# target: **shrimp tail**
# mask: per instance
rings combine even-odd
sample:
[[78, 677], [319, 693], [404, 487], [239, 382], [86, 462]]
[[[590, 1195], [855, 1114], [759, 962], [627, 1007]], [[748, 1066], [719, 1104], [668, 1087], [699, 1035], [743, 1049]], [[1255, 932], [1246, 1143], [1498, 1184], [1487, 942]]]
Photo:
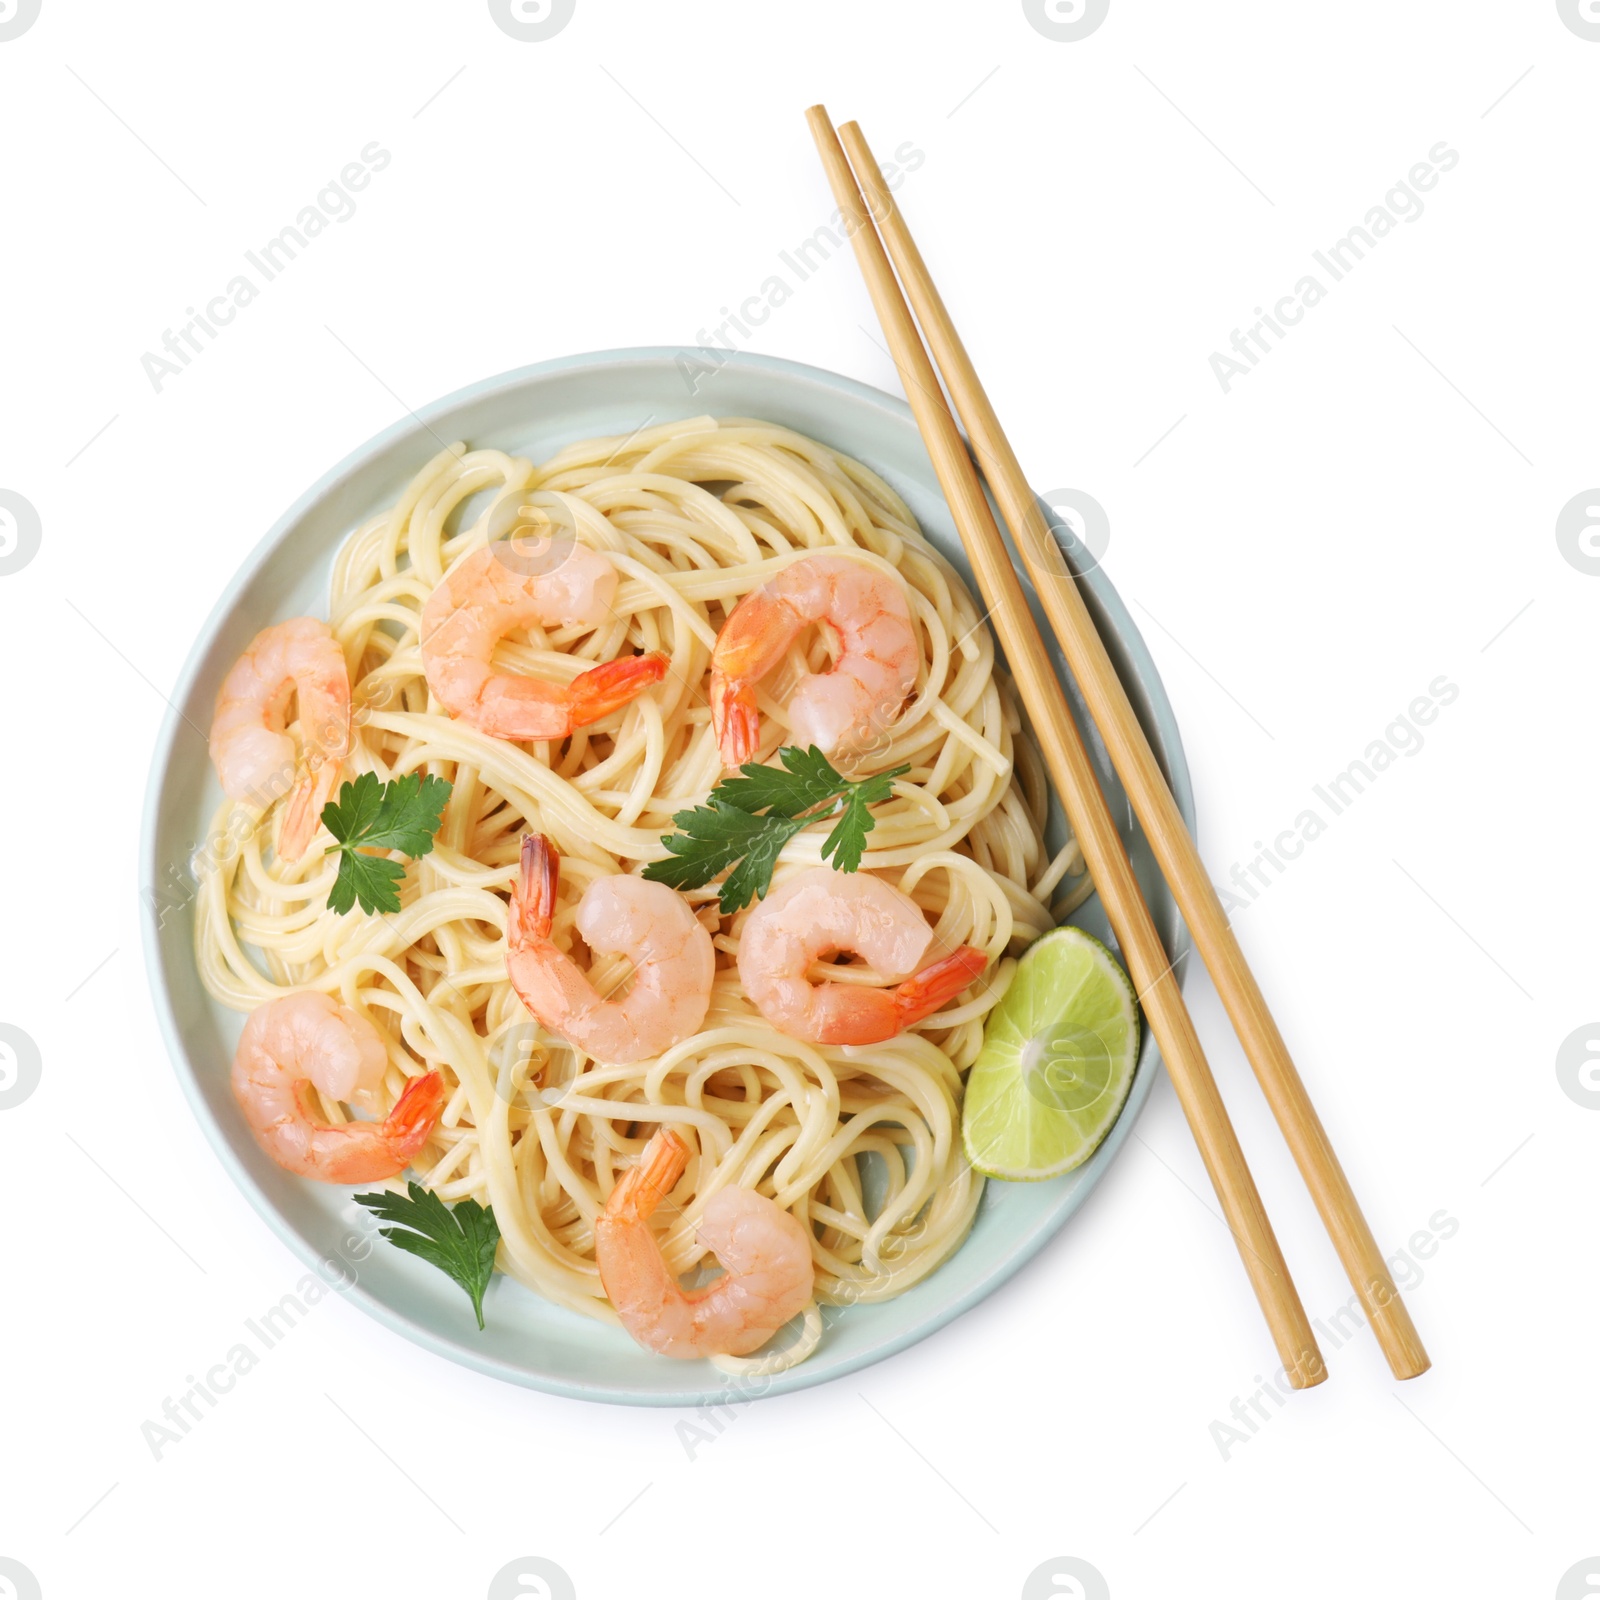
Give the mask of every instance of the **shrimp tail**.
[[645, 689], [664, 678], [668, 657], [660, 651], [606, 662], [579, 675], [567, 688], [571, 727], [575, 728], [595, 722], [626, 705]]
[[303, 771], [289, 797], [279, 836], [278, 855], [284, 861], [299, 861], [310, 844], [320, 823], [321, 813], [336, 791], [342, 768], [342, 761], [331, 757], [313, 757], [307, 769]]
[[442, 1074], [436, 1070], [411, 1079], [383, 1124], [383, 1135], [397, 1157], [408, 1161], [420, 1151], [431, 1135], [443, 1111], [447, 1094]]
[[714, 732], [725, 768], [731, 770], [754, 758], [759, 740], [759, 720], [755, 684], [778, 664], [793, 637], [807, 621], [788, 601], [771, 592], [770, 584], [745, 596], [723, 625], [713, 653], [709, 692]]
[[893, 1001], [900, 1028], [905, 1028], [929, 1016], [971, 984], [989, 965], [985, 951], [969, 946], [962, 946], [954, 953], [931, 964], [900, 984], [894, 992]]
[[513, 895], [511, 936], [514, 943], [546, 939], [550, 935], [559, 884], [560, 856], [553, 842], [544, 834], [528, 834], [522, 839], [520, 876]]
[[711, 676], [709, 693], [715, 737], [725, 768], [732, 770], [755, 758], [759, 739], [759, 716], [754, 689], [714, 669]]
[[610, 1216], [642, 1220], [648, 1219], [661, 1201], [671, 1192], [686, 1168], [689, 1152], [683, 1140], [671, 1129], [661, 1128], [653, 1135], [638, 1163], [619, 1179], [607, 1208]]

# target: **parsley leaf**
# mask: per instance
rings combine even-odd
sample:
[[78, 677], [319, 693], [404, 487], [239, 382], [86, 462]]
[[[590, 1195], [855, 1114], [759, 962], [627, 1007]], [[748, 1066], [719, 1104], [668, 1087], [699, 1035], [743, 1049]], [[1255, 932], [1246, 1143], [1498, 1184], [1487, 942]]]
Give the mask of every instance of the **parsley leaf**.
[[766, 808], [789, 818], [836, 798], [846, 782], [815, 745], [805, 750], [789, 745], [778, 752], [782, 768], [749, 763], [741, 768], [742, 777], [724, 779], [716, 788], [713, 796], [751, 814]]
[[432, 850], [433, 838], [439, 827], [443, 808], [452, 792], [452, 783], [435, 776], [413, 772], [384, 784], [378, 815], [361, 843], [401, 850], [414, 858]]
[[[673, 857], [647, 866], [643, 876], [681, 890], [699, 887], [743, 858], [786, 819], [762, 817], [723, 803], [719, 798], [720, 790], [714, 790], [705, 805], [675, 814], [673, 820], [682, 832], [661, 837]], [[804, 823], [796, 822], [782, 833], [782, 843], [799, 830]]]
[[774, 816], [756, 819], [765, 825], [763, 833], [755, 840], [740, 862], [723, 881], [718, 895], [722, 911], [735, 911], [750, 903], [751, 899], [763, 899], [769, 887], [778, 856], [790, 839], [807, 825], [809, 817], [789, 818]]
[[874, 818], [867, 807], [889, 799], [894, 779], [910, 769], [905, 765], [855, 782], [842, 776], [815, 745], [805, 750], [791, 746], [780, 750], [781, 768], [749, 763], [740, 768], [742, 776], [724, 780], [713, 789], [705, 804], [673, 816], [680, 832], [661, 838], [672, 855], [645, 868], [643, 877], [681, 890], [700, 887], [732, 867], [719, 892], [720, 907], [726, 914], [765, 897], [779, 853], [792, 837], [811, 823], [834, 815], [840, 800], [845, 803], [822, 847], [822, 855], [842, 871], [857, 871]]
[[383, 784], [370, 772], [342, 785], [338, 800], [325, 804], [321, 820], [337, 842], [324, 853], [340, 855], [339, 870], [326, 904], [340, 915], [347, 914], [358, 900], [365, 913], [399, 911], [398, 885], [406, 873], [404, 864], [385, 857], [362, 854], [362, 847], [401, 851], [414, 859], [430, 852], [452, 785], [441, 778], [412, 773]]
[[337, 876], [328, 896], [327, 905], [341, 916], [347, 914], [359, 900], [363, 911], [370, 913], [398, 911], [401, 907], [398, 888], [405, 875], [405, 865], [386, 857], [373, 857], [350, 851], [341, 857]]
[[890, 798], [894, 778], [910, 768], [904, 766], [851, 784], [844, 798], [845, 803], [838, 822], [823, 844], [821, 854], [825, 860], [830, 858], [839, 871], [853, 872], [858, 869], [865, 846], [865, 836], [873, 828], [875, 821], [867, 808]]
[[338, 800], [329, 802], [324, 806], [321, 819], [337, 840], [356, 839], [373, 825], [382, 807], [384, 787], [373, 773], [364, 773], [351, 782], [341, 785]]
[[480, 1331], [484, 1329], [483, 1297], [495, 1267], [496, 1248], [501, 1235], [493, 1211], [468, 1198], [450, 1208], [436, 1194], [408, 1180], [408, 1197], [385, 1191], [356, 1194], [354, 1199], [384, 1221], [395, 1225], [379, 1230], [394, 1245], [438, 1267], [456, 1282], [471, 1299]]

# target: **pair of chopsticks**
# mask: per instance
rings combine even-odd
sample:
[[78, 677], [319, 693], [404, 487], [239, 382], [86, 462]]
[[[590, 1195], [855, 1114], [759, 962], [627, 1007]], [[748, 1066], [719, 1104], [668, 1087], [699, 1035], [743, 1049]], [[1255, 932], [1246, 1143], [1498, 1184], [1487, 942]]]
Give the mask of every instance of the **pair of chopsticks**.
[[866, 140], [854, 122], [836, 130], [820, 104], [806, 116], [896, 366], [1059, 795], [1124, 956], [1291, 1385], [1299, 1389], [1323, 1382], [1328, 1372], [1173, 973], [998, 528], [917, 326], [921, 325], [1039, 598], [1148, 839], [1390, 1367], [1403, 1380], [1427, 1371], [1430, 1361], [1214, 890], [1185, 823], [1070, 572]]

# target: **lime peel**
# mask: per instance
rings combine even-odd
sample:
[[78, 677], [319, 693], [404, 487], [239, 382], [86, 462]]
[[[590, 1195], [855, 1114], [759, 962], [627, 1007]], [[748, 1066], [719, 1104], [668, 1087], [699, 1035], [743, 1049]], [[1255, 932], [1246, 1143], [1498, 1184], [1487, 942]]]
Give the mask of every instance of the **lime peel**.
[[988, 1017], [982, 1049], [968, 1077], [962, 1115], [963, 1142], [971, 1165], [985, 1175], [1007, 1181], [1039, 1181], [1069, 1172], [1088, 1159], [1117, 1120], [1132, 1084], [1139, 1051], [1140, 1026], [1135, 994], [1126, 973], [1104, 945], [1078, 928], [1065, 927], [1045, 935], [1023, 954], [1004, 998]]

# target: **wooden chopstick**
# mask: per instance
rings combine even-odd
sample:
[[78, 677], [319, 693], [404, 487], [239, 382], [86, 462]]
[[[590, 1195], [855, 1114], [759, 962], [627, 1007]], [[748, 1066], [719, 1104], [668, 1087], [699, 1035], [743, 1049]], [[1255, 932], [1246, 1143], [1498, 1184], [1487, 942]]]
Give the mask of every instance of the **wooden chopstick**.
[[1326, 1368], [1185, 1005], [1169, 959], [1151, 918], [979, 481], [825, 109], [818, 105], [806, 117], [917, 421], [1055, 784], [1128, 965], [1146, 1014], [1292, 1386], [1302, 1388], [1324, 1381]]
[[1397, 1378], [1408, 1379], [1428, 1370], [1430, 1360], [1206, 872], [1195, 845], [1066, 563], [914, 241], [858, 126], [850, 122], [839, 130], [883, 238], [1047, 615], [1171, 889], [1392, 1371]]

